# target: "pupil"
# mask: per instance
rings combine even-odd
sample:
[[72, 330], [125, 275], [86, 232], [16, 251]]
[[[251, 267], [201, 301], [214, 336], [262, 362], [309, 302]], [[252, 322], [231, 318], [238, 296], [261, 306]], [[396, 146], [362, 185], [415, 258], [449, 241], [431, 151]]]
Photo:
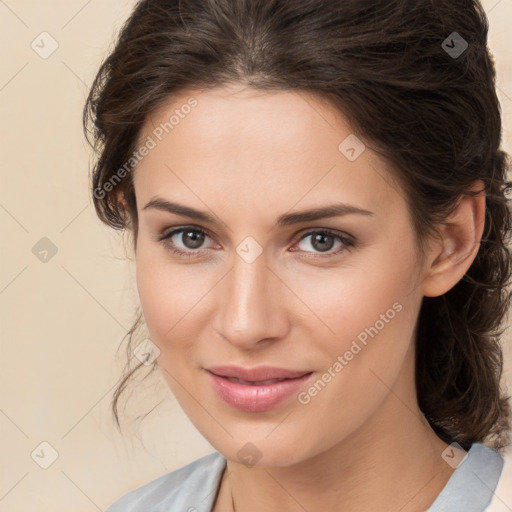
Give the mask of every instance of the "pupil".
[[[329, 235], [318, 234], [314, 236], [313, 241], [312, 243], [315, 248], [320, 251], [327, 251], [333, 248], [333, 237]], [[324, 245], [327, 238], [331, 242], [326, 244], [327, 246]], [[321, 245], [317, 245], [317, 242], [321, 243], [319, 244]]]
[[[204, 241], [204, 234], [192, 231], [188, 231], [183, 233], [182, 240], [185, 246], [191, 249], [194, 249], [200, 247]], [[190, 237], [191, 243], [188, 243], [186, 237]]]

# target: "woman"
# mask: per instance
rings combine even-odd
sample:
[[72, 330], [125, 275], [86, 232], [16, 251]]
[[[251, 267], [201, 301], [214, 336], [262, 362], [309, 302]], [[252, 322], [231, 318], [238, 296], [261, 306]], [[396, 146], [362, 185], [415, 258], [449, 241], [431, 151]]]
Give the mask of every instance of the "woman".
[[90, 127], [98, 157], [92, 176], [93, 203], [102, 222], [133, 235], [139, 297], [151, 342], [138, 349], [131, 329], [128, 353], [136, 352], [114, 396], [113, 411], [132, 374], [146, 366], [159, 369], [188, 417], [217, 451], [122, 496], [107, 511], [212, 511], [216, 512], [317, 511], [482, 511], [511, 498], [497, 491], [505, 470], [501, 453], [508, 443], [509, 409], [499, 382], [502, 370], [501, 336], [509, 302], [505, 287], [511, 274], [510, 255], [505, 243], [511, 232], [511, 215], [505, 194], [508, 156], [500, 147], [501, 123], [493, 63], [487, 48], [487, 18], [477, 1], [205, 0], [144, 0], [138, 3], [94, 81], [84, 112], [84, 127]]

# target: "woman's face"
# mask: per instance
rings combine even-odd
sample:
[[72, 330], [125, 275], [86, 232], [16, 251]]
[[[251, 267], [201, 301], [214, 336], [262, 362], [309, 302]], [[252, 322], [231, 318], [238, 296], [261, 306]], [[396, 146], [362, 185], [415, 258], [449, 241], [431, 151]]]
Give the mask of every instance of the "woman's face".
[[[328, 103], [306, 92], [264, 92], [223, 87], [207, 91], [184, 91], [146, 120], [140, 139], [139, 161], [134, 176], [139, 222], [136, 257], [138, 291], [151, 339], [159, 350], [158, 365], [184, 411], [209, 442], [229, 459], [256, 463], [261, 466], [285, 466], [311, 458], [371, 426], [400, 423], [400, 414], [411, 414], [405, 407], [398, 408], [390, 396], [414, 396], [414, 328], [422, 298], [421, 283], [423, 269], [417, 256], [414, 233], [404, 196], [377, 155], [356, 139], [346, 119]], [[229, 373], [226, 366], [249, 370], [273, 367], [296, 373]], [[296, 214], [332, 207], [331, 214]], [[226, 375], [242, 377], [240, 383], [228, 379]], [[179, 213], [165, 202], [182, 207]]]

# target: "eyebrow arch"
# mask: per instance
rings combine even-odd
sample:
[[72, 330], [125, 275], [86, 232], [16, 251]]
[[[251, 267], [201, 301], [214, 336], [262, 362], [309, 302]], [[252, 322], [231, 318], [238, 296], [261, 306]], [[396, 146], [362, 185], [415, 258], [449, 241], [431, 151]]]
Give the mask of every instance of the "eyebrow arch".
[[[343, 203], [338, 203], [323, 207], [291, 213], [282, 214], [277, 220], [276, 225], [282, 227], [304, 222], [352, 214], [359, 214], [369, 216], [374, 215], [374, 212]], [[154, 198], [145, 205], [143, 210], [151, 209], [155, 209], [187, 217], [210, 224], [216, 224], [216, 219], [208, 213], [183, 205], [158, 198]]]

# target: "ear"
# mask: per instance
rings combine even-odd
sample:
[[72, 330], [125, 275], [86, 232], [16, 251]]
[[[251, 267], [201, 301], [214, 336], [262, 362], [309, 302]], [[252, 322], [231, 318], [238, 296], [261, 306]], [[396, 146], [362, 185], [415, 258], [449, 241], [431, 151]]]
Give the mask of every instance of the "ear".
[[134, 225], [133, 219], [130, 213], [130, 209], [124, 192], [122, 190], [117, 192], [116, 193], [116, 197], [117, 203], [122, 210], [122, 214], [125, 222], [125, 227], [127, 231], [131, 232], [133, 248], [135, 253], [137, 252], [137, 229]]
[[127, 202], [123, 191], [118, 191], [116, 194], [116, 199], [119, 205], [126, 211], [127, 211]]
[[468, 190], [479, 192], [477, 196], [462, 196], [459, 201], [458, 206], [440, 227], [440, 238], [433, 242], [429, 250], [425, 272], [421, 287], [423, 295], [431, 297], [440, 296], [448, 291], [459, 282], [470, 267], [476, 256], [479, 249], [485, 221], [485, 196], [484, 185], [481, 180], [476, 180]]
[[120, 190], [120, 191], [116, 192], [116, 201], [119, 206], [120, 212], [125, 221], [125, 226], [130, 229], [133, 220], [130, 214], [130, 209], [124, 191]]

